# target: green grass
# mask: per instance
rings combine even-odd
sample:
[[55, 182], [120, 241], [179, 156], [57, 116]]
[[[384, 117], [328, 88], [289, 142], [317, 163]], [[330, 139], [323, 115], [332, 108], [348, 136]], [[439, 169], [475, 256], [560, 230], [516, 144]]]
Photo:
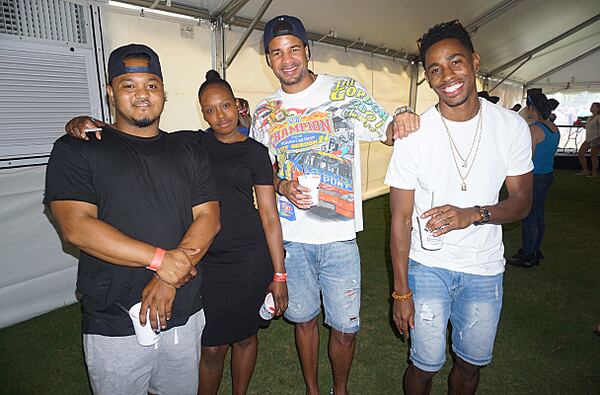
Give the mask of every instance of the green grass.
[[[543, 247], [545, 259], [539, 267], [524, 269], [508, 267], [505, 277], [505, 292], [504, 305], [496, 342], [494, 361], [482, 371], [479, 394], [600, 394], [600, 338], [593, 334], [592, 327], [600, 321], [600, 253], [599, 249], [600, 201], [600, 180], [575, 177], [573, 171], [558, 171], [546, 206], [547, 232]], [[361, 325], [350, 382], [350, 391], [355, 394], [399, 394], [407, 357], [408, 344], [394, 335], [390, 321], [389, 205], [387, 195], [365, 202], [365, 231], [360, 234], [358, 240], [361, 250], [363, 275]], [[81, 344], [81, 313], [78, 305], [71, 305], [0, 331], [0, 394], [85, 394], [89, 392]], [[304, 394], [304, 387], [293, 339], [293, 326], [277, 319], [268, 330], [261, 331], [259, 358], [249, 393], [254, 394]], [[320, 384], [324, 394], [331, 384], [331, 373], [326, 354], [326, 329], [322, 327], [320, 370]], [[505, 244], [510, 255], [519, 248], [520, 224], [507, 224], [505, 228]], [[447, 393], [446, 377], [450, 367], [448, 362], [442, 372], [435, 377], [433, 394]], [[228, 371], [222, 383], [222, 394], [231, 393]]]

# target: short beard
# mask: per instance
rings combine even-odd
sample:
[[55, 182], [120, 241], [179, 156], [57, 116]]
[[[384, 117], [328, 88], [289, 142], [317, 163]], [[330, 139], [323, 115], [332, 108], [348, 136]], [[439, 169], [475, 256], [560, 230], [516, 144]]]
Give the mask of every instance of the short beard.
[[460, 106], [466, 103], [469, 98], [469, 95], [467, 95], [463, 100], [457, 103], [451, 104], [447, 102], [445, 102], [447, 106], [451, 108], [455, 108]]
[[144, 128], [149, 126], [153, 124], [157, 119], [158, 118], [153, 119], [145, 118], [141, 119], [134, 119], [134, 125], [138, 127], [139, 128]]
[[303, 75], [300, 75], [300, 76], [288, 79], [285, 79], [281, 78], [280, 81], [282, 84], [290, 86], [299, 83], [302, 79]]

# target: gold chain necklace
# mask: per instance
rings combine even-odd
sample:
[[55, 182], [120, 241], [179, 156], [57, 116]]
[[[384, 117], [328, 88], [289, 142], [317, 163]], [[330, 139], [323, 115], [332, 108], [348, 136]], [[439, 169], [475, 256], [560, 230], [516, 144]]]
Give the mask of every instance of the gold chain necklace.
[[[472, 144], [466, 158], [461, 155], [459, 150], [453, 139], [448, 126], [440, 111], [440, 116], [448, 136], [453, 159], [458, 173], [461, 180], [461, 191], [467, 191], [467, 185], [466, 180], [473, 167], [480, 144], [482, 132], [482, 105], [480, 102], [480, 107], [478, 113], [478, 119]], [[470, 166], [468, 166], [468, 160], [473, 152], [473, 157]], [[458, 165], [457, 154], [462, 162], [462, 166]], [[467, 169], [465, 174], [463, 175], [461, 171], [461, 167]]]

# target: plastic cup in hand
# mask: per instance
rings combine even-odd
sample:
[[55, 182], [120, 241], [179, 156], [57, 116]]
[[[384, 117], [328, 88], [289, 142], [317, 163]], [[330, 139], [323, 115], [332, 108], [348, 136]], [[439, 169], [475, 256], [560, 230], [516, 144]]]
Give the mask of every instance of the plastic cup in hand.
[[150, 346], [155, 345], [158, 341], [160, 336], [160, 332], [156, 332], [152, 329], [149, 318], [150, 310], [147, 310], [146, 319], [146, 325], [142, 326], [139, 320], [139, 315], [141, 304], [141, 302], [138, 302], [129, 309], [129, 315], [132, 321], [134, 327], [135, 333], [138, 343], [142, 346]]
[[259, 310], [259, 315], [265, 320], [271, 320], [274, 316], [275, 310], [275, 306], [273, 297], [272, 293], [268, 293], [265, 297], [264, 302], [260, 309]]
[[433, 251], [440, 250], [443, 245], [443, 235], [435, 236], [428, 230], [426, 226], [428, 219], [424, 219], [417, 217], [417, 221], [419, 226], [419, 232], [421, 243], [422, 248], [426, 250]]
[[301, 186], [305, 187], [310, 189], [311, 201], [311, 206], [318, 205], [319, 201], [319, 187], [321, 180], [321, 174], [306, 174], [298, 177], [298, 181]]

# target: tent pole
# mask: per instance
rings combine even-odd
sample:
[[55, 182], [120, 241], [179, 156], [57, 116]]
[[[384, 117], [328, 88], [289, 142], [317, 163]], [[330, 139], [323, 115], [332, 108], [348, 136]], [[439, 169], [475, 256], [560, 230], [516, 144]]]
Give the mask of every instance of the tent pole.
[[221, 78], [226, 79], [226, 70], [225, 49], [224, 24], [222, 16], [220, 16], [212, 22], [212, 67], [221, 74]]

